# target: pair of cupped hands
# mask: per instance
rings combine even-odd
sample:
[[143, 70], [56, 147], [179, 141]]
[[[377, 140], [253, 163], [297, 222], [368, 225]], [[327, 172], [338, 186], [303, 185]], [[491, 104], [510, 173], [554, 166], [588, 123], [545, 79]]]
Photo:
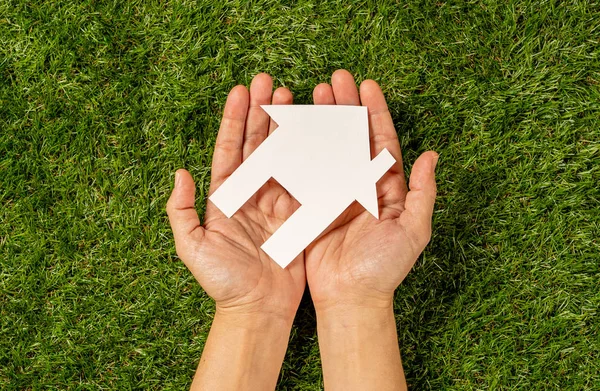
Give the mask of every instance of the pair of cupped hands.
[[[339, 70], [333, 73], [330, 84], [323, 83], [316, 86], [313, 93], [314, 105], [362, 105], [368, 108], [371, 153], [373, 157], [386, 147], [397, 162], [376, 184], [381, 218], [377, 220], [356, 201], [317, 239], [286, 268], [282, 268], [261, 250], [261, 246], [300, 205], [286, 190], [273, 180], [266, 183], [232, 218], [228, 218], [208, 201], [203, 226], [195, 209], [195, 184], [189, 172], [183, 169], [176, 171], [173, 192], [167, 204], [167, 211], [174, 235], [177, 253], [207, 293], [215, 300], [217, 312], [282, 319], [291, 325], [307, 283], [317, 311], [350, 311], [356, 308], [389, 308], [392, 304], [394, 291], [403, 280], [430, 239], [432, 215], [436, 193], [434, 171], [439, 156], [433, 151], [423, 153], [413, 164], [408, 187], [403, 168], [400, 144], [382, 91], [374, 80], [364, 80], [358, 89], [349, 71]], [[273, 83], [269, 75], [263, 73], [254, 77], [249, 90], [241, 85], [234, 87], [228, 95], [213, 155], [210, 193], [216, 190], [237, 168], [277, 127], [260, 105], [269, 104], [293, 104], [292, 92], [281, 86], [272, 93]]]

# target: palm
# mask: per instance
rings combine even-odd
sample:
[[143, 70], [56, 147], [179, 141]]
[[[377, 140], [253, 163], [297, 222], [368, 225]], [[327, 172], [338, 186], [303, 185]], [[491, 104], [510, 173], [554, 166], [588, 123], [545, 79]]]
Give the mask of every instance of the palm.
[[[170, 217], [175, 236], [178, 254], [206, 291], [222, 309], [234, 307], [248, 311], [277, 311], [287, 315], [295, 310], [301, 298], [305, 285], [304, 256], [300, 255], [286, 269], [282, 269], [259, 248], [293, 212], [298, 204], [277, 182], [271, 181], [261, 188], [232, 218], [226, 218], [210, 201], [207, 207], [204, 227], [200, 226], [197, 216], [188, 217], [190, 222], [187, 231], [182, 223]], [[247, 89], [238, 86], [230, 93], [215, 148], [213, 160], [211, 192], [215, 190], [260, 143], [274, 128], [274, 124], [269, 122], [268, 116], [256, 105], [271, 103], [271, 78], [263, 74], [256, 77], [251, 86], [249, 100]], [[291, 94], [286, 89], [278, 89], [273, 97], [272, 104], [291, 104]], [[177, 174], [182, 176], [193, 192], [193, 183], [188, 172], [182, 171]], [[193, 196], [181, 205], [190, 205], [193, 200]], [[185, 206], [180, 210], [196, 213]]]
[[[316, 104], [332, 104], [361, 105], [369, 107], [372, 156], [376, 156], [384, 147], [396, 158], [397, 163], [377, 184], [380, 212], [379, 220], [375, 218], [356, 202], [336, 220], [323, 235], [306, 250], [306, 272], [313, 299], [316, 305], [330, 301], [348, 300], [348, 293], [359, 299], [371, 296], [390, 297], [394, 290], [407, 274], [429, 239], [431, 214], [428, 204], [433, 205], [431, 182], [428, 189], [421, 189], [421, 168], [435, 155], [426, 152], [415, 164], [416, 174], [409, 193], [405, 180], [399, 143], [384, 97], [376, 83], [368, 81], [361, 85], [360, 98], [351, 75], [345, 71], [337, 71], [333, 77], [333, 88], [327, 85], [320, 85], [315, 89], [314, 98]], [[433, 181], [433, 199], [435, 196], [435, 185]], [[407, 210], [407, 201], [412, 208]]]
[[197, 256], [211, 261], [208, 270], [214, 270], [218, 278], [203, 279], [202, 270], [192, 270], [208, 293], [224, 306], [255, 304], [265, 305], [264, 300], [270, 300], [269, 293], [276, 290], [278, 294], [274, 299], [286, 301], [300, 299], [304, 286], [304, 272], [303, 255], [300, 255], [290, 267], [283, 269], [273, 262], [260, 247], [293, 212], [297, 208], [296, 201], [277, 183], [268, 183], [231, 218], [226, 217], [212, 205], [207, 208], [205, 228], [205, 244], [201, 246]]
[[[403, 208], [403, 193], [399, 187], [400, 183], [393, 176], [384, 178], [383, 186], [389, 185], [391, 190], [378, 200], [381, 206], [380, 219], [376, 219], [361, 206], [356, 203], [333, 225], [331, 229], [311, 246], [307, 252], [307, 273], [313, 294], [316, 300], [321, 296], [328, 295], [333, 291], [340, 291], [339, 285], [352, 286], [354, 290], [361, 290], [361, 294], [380, 291], [387, 292], [393, 291], [399, 281], [407, 274], [413, 259], [418, 256], [410, 239], [402, 228], [400, 218]], [[381, 276], [375, 280], [373, 276]]]

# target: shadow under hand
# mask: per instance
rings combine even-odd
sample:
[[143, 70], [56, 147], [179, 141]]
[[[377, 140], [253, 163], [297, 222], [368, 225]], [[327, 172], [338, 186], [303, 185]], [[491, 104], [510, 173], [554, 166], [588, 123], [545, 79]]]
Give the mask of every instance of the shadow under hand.
[[465, 336], [466, 330], [455, 330], [457, 324], [468, 321], [479, 305], [481, 297], [487, 293], [480, 290], [483, 283], [490, 292], [496, 289], [493, 268], [501, 262], [498, 249], [487, 243], [486, 227], [494, 216], [494, 201], [504, 193], [506, 175], [504, 170], [491, 168], [465, 170], [449, 161], [440, 168], [446, 171], [438, 182], [438, 195], [434, 215], [432, 240], [406, 279], [396, 292], [394, 303], [400, 348], [409, 389], [439, 389], [447, 386], [446, 381], [452, 381], [445, 375], [446, 367], [439, 365], [441, 356], [452, 359], [457, 353], [451, 351], [467, 341], [457, 341]]
[[313, 379], [320, 379], [322, 384], [322, 379], [320, 357], [317, 339], [316, 318], [316, 314], [308, 286], [305, 291], [295, 318], [291, 333], [287, 352], [282, 367], [277, 388], [279, 390], [297, 389], [308, 390], [322, 390], [321, 384], [315, 384]]

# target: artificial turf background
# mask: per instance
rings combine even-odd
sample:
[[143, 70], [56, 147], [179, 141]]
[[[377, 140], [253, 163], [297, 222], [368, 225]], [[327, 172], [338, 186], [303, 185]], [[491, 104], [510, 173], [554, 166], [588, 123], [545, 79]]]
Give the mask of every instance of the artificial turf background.
[[[215, 306], [176, 258], [164, 208], [176, 168], [188, 167], [199, 184], [198, 208], [203, 210], [213, 144], [226, 94], [236, 83], [248, 84], [254, 74], [264, 70], [295, 93], [297, 103], [311, 103], [311, 89], [338, 68], [348, 68], [359, 81], [371, 77], [382, 84], [401, 138], [407, 171], [418, 154], [428, 148], [440, 152], [438, 196], [432, 242], [396, 295], [397, 330], [411, 389], [479, 390], [492, 389], [539, 390], [600, 390], [600, 1], [299, 1], [278, 3], [270, 1], [36, 1], [0, 0], [0, 390], [78, 389], [183, 389], [189, 386], [210, 325]], [[320, 390], [322, 386], [314, 314], [307, 296], [299, 310], [279, 384], [281, 390]]]

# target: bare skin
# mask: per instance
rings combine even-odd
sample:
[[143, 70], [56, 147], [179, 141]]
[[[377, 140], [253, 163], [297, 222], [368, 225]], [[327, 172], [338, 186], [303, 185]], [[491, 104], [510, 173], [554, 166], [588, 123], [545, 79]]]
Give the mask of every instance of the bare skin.
[[[191, 390], [259, 390], [274, 389], [285, 352], [292, 323], [306, 284], [303, 253], [299, 256], [284, 270], [271, 260], [259, 247], [298, 207], [297, 202], [275, 181], [265, 186], [229, 220], [211, 203], [207, 206], [205, 223], [201, 225], [195, 208], [195, 186], [191, 175], [185, 170], [177, 170], [174, 189], [167, 206], [167, 210], [174, 235], [177, 253], [204, 289], [216, 301], [216, 313]], [[289, 90], [280, 87], [272, 94], [272, 80], [269, 75], [259, 74], [253, 79], [249, 91], [243, 86], [234, 87], [228, 97], [214, 151], [210, 192], [214, 191], [277, 126], [258, 105], [265, 104], [292, 104], [292, 95]]]
[[[216, 301], [216, 313], [191, 390], [274, 390], [285, 352], [293, 320], [308, 279], [318, 318], [318, 330], [326, 389], [331, 390], [398, 390], [406, 387], [401, 364], [392, 305], [393, 293], [409, 271], [429, 240], [435, 191], [434, 170], [438, 155], [427, 151], [413, 165], [409, 192], [402, 168], [400, 146], [383, 95], [375, 81], [364, 81], [358, 92], [353, 77], [346, 71], [335, 71], [331, 84], [320, 84], [314, 91], [315, 104], [363, 105], [369, 108], [372, 156], [386, 147], [399, 162], [378, 182], [380, 220], [375, 219], [358, 204], [353, 205], [317, 240], [283, 270], [261, 250], [260, 246], [300, 205], [276, 182], [269, 182], [229, 220], [213, 205], [208, 203], [205, 222], [201, 225], [195, 209], [195, 186], [191, 175], [185, 170], [177, 170], [174, 189], [167, 207], [178, 254], [205, 290]], [[265, 104], [292, 104], [292, 93], [281, 87], [272, 94], [272, 81], [269, 75], [259, 74], [253, 79], [249, 91], [243, 86], [234, 87], [228, 97], [213, 156], [211, 194], [277, 126], [258, 105]]]
[[343, 69], [332, 75], [332, 85], [321, 84], [316, 87], [313, 94], [315, 104], [363, 105], [368, 107], [372, 158], [385, 147], [398, 161], [377, 184], [380, 219], [376, 219], [356, 202], [329, 227], [328, 231], [306, 249], [305, 256], [307, 279], [317, 314], [317, 324], [324, 376], [325, 388], [331, 390], [402, 390], [407, 388], [401, 363], [392, 304], [394, 291], [406, 276], [429, 241], [431, 233], [431, 221], [436, 192], [434, 171], [438, 156], [435, 152], [425, 152], [413, 165], [409, 192], [404, 173], [399, 142], [384, 96], [376, 82], [367, 79], [360, 86], [360, 93], [351, 74]]

